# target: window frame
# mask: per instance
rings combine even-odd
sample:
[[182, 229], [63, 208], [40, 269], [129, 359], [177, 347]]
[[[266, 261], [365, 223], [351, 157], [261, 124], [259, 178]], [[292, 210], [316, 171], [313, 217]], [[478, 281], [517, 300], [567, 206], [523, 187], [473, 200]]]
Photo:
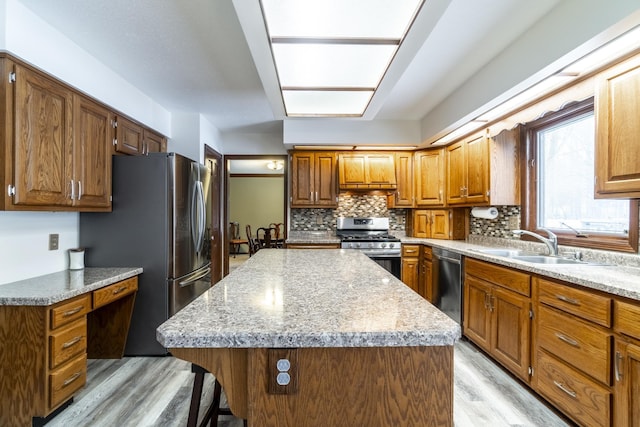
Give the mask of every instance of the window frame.
[[[536, 136], [538, 131], [548, 128], [588, 112], [594, 112], [594, 97], [585, 100], [568, 104], [559, 110], [545, 115], [520, 127], [520, 140], [523, 141], [522, 148], [522, 195], [521, 228], [546, 235], [537, 225], [537, 196], [538, 154]], [[617, 235], [600, 233], [586, 237], [576, 237], [575, 233], [570, 230], [554, 228], [550, 230], [556, 234], [560, 245], [627, 252], [638, 253], [639, 205], [638, 200], [630, 200], [628, 236], [624, 237]], [[525, 240], [535, 240], [526, 236], [521, 236]]]

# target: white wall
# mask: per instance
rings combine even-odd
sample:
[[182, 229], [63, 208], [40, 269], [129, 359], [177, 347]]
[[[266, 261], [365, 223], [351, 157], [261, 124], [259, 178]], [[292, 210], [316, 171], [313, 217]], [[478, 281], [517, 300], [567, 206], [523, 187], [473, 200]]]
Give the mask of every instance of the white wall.
[[283, 128], [283, 137], [285, 145], [344, 145], [353, 144], [382, 145], [387, 144], [418, 145], [420, 141], [420, 125], [419, 121], [399, 120], [387, 120], [365, 121], [349, 119], [314, 119], [292, 118], [284, 121]]
[[[169, 112], [87, 53], [15, 0], [0, 0], [0, 48], [40, 68], [75, 87], [166, 135], [171, 136], [171, 117]], [[68, 268], [67, 249], [78, 246], [78, 213], [26, 212], [0, 212], [0, 284], [46, 274]], [[51, 232], [59, 234], [59, 251], [48, 251], [48, 236]]]
[[252, 154], [256, 155], [265, 154], [286, 154], [286, 149], [283, 144], [281, 136], [277, 134], [265, 133], [235, 133], [231, 134], [225, 133], [222, 135], [224, 154], [239, 154], [237, 155]]
[[[36, 212], [6, 212], [0, 211], [0, 284], [1, 284], [46, 274], [68, 268], [68, 249], [78, 247], [78, 213]], [[59, 249], [55, 251], [48, 251], [48, 234], [59, 234]]]

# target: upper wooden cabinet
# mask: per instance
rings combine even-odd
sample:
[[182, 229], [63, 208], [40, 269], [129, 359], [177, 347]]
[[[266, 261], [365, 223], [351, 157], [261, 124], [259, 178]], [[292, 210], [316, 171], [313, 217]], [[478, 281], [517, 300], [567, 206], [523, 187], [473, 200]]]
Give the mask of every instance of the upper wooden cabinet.
[[412, 232], [412, 237], [455, 240], [456, 239], [464, 239], [465, 235], [465, 214], [464, 210], [458, 209], [439, 209], [429, 210], [417, 209], [412, 211], [409, 217], [409, 228]]
[[299, 151], [291, 153], [291, 208], [298, 208], [303, 207], [307, 208], [314, 207], [328, 208], [337, 207], [338, 203], [337, 198], [336, 173], [336, 160], [334, 152], [316, 152]]
[[166, 149], [166, 140], [161, 136], [123, 117], [117, 117], [109, 108], [39, 70], [5, 54], [0, 54], [0, 72], [4, 77], [0, 83], [0, 179], [4, 194], [0, 198], [0, 210], [91, 211], [108, 211], [111, 207], [111, 156], [117, 139], [124, 141], [132, 154], [145, 154], [149, 152]]
[[166, 140], [163, 136], [148, 129], [124, 117], [120, 116], [115, 119], [114, 126], [116, 130], [113, 145], [114, 153], [134, 155], [147, 155], [153, 152], [166, 152]]
[[166, 148], [167, 142], [163, 136], [145, 128], [143, 131], [143, 152], [146, 154], [158, 152], [166, 152]]
[[520, 191], [519, 156], [518, 151], [519, 141], [518, 130], [504, 131], [492, 138], [485, 135], [477, 135], [446, 147], [445, 152], [445, 160], [447, 172], [446, 183], [446, 199], [448, 205], [482, 206], [491, 205], [520, 205]]
[[110, 110], [81, 95], [74, 94], [73, 101], [74, 105], [73, 124], [73, 164], [75, 183], [78, 189], [74, 192], [73, 205], [81, 207], [98, 207], [109, 208], [111, 204], [111, 152], [113, 133], [112, 127], [113, 115]]
[[388, 196], [388, 202], [387, 204], [389, 208], [410, 208], [415, 206], [414, 187], [414, 153], [410, 151], [408, 152], [399, 152], [395, 154], [395, 171], [397, 186], [396, 191]]
[[445, 202], [444, 188], [445, 174], [444, 149], [418, 151], [414, 153], [415, 177], [415, 205], [419, 207], [429, 206], [431, 207], [444, 206]]
[[[6, 147], [12, 145], [13, 162], [8, 156], [5, 162], [11, 172], [4, 176], [8, 181], [4, 188], [9, 190], [6, 194], [12, 193], [13, 198], [8, 200], [5, 209], [21, 208], [28, 206], [71, 206], [73, 201], [71, 195], [74, 190], [72, 158], [73, 154], [72, 123], [73, 99], [72, 92], [54, 80], [15, 63], [10, 72], [13, 87], [6, 91], [8, 96], [12, 92], [13, 102], [4, 118], [13, 116], [15, 133], [5, 140]], [[12, 126], [8, 119], [7, 127]]]
[[396, 176], [394, 164], [394, 153], [342, 153], [338, 155], [340, 189], [352, 190], [396, 189]]
[[5, 178], [8, 188], [3, 207], [8, 210], [109, 210], [111, 205], [111, 170], [110, 151], [112, 135], [111, 122], [112, 118], [109, 110], [85, 97], [76, 93], [45, 75], [18, 64], [11, 64], [13, 87], [5, 92], [12, 101], [5, 118], [13, 116], [15, 134], [5, 135], [5, 148], [14, 147], [3, 161], [7, 171]]
[[115, 153], [118, 153], [134, 155], [140, 155], [145, 154], [144, 149], [143, 127], [136, 123], [123, 117], [118, 116], [115, 121], [115, 139], [113, 144]]
[[639, 147], [640, 133], [640, 102], [638, 102], [638, 94], [640, 90], [640, 56], [637, 56], [606, 71], [599, 76], [595, 102], [596, 128], [595, 161], [595, 197], [600, 198], [640, 198], [640, 151]]

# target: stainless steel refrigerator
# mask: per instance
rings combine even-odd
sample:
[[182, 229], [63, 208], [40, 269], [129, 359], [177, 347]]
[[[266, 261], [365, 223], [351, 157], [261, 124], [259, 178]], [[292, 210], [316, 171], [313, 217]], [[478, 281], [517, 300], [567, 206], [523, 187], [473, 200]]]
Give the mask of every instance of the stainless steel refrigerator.
[[162, 323], [210, 287], [210, 194], [210, 170], [203, 165], [175, 153], [152, 153], [147, 156], [113, 156], [113, 210], [108, 213], [81, 213], [79, 236], [81, 246], [85, 248], [85, 263], [87, 267], [141, 267], [145, 270], [139, 277], [139, 289], [136, 296], [131, 324], [125, 349], [125, 355], [164, 355], [167, 351], [156, 341], [156, 328]]

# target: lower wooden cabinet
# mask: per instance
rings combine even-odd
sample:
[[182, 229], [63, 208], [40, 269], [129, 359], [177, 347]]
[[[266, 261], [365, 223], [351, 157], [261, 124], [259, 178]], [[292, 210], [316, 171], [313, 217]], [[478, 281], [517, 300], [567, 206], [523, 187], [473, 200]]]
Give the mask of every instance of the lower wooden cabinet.
[[421, 245], [402, 245], [402, 253], [401, 280], [408, 286], [416, 292], [419, 293], [419, 284], [420, 262]]
[[529, 383], [530, 373], [531, 310], [530, 287], [530, 278], [527, 274], [472, 259], [465, 259], [465, 266], [463, 332], [471, 340], [486, 351], [504, 366], [524, 381]]
[[561, 360], [550, 355], [543, 350], [538, 350], [537, 355], [537, 367], [536, 371], [537, 381], [537, 391], [565, 413], [581, 425], [588, 426], [610, 426], [612, 394], [610, 390]]
[[435, 296], [433, 287], [432, 264], [432, 248], [423, 245], [421, 255], [421, 269], [419, 275], [419, 282], [418, 291], [428, 302], [433, 302]]
[[616, 333], [615, 345], [613, 358], [614, 382], [614, 403], [613, 410], [614, 420], [613, 425], [617, 427], [634, 427], [640, 425], [640, 304], [635, 304], [625, 301], [614, 301], [614, 329]]

